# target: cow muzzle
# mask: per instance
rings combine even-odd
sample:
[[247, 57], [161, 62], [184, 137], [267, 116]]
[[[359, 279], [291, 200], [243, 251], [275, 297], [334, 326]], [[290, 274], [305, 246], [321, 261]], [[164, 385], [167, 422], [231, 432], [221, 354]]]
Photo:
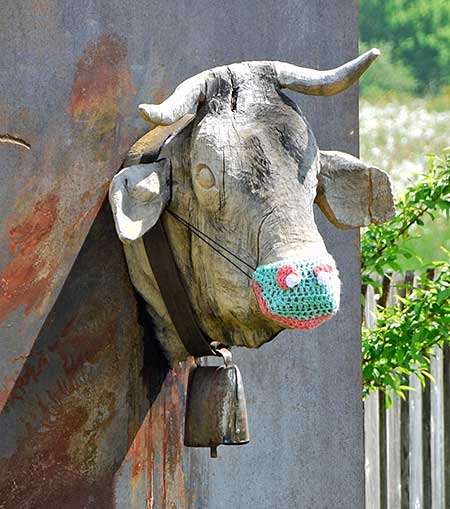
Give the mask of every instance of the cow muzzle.
[[333, 257], [329, 256], [296, 260], [285, 259], [268, 264], [259, 266], [253, 274], [252, 284], [260, 309], [264, 315], [288, 328], [295, 329], [311, 329], [317, 327], [336, 313], [339, 307], [340, 295], [340, 281]]

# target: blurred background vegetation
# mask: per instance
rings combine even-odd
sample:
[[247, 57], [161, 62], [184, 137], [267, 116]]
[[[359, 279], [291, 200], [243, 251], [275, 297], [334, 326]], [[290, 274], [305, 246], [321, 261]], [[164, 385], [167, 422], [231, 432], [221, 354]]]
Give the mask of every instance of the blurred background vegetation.
[[[369, 45], [379, 44], [386, 50], [383, 64], [374, 70], [371, 76], [363, 87], [376, 92], [395, 92], [402, 94], [405, 92], [422, 94], [441, 91], [450, 85], [450, 2], [446, 0], [360, 0], [360, 32], [362, 42]], [[368, 82], [372, 80], [376, 82], [377, 87], [371, 86]], [[389, 89], [384, 83], [394, 86]]]
[[[361, 98], [360, 109], [361, 159], [388, 172], [393, 180], [396, 197], [400, 197], [428, 168], [428, 153], [440, 154], [450, 143], [450, 0], [359, 0], [361, 51], [375, 46], [381, 50], [381, 56], [362, 78], [360, 86]], [[450, 249], [450, 226], [445, 214], [440, 214], [433, 220], [427, 219], [423, 225], [417, 225], [413, 234], [405, 243], [405, 247], [417, 253], [419, 258], [402, 259], [402, 269], [418, 269], [422, 265], [441, 258], [441, 246]]]
[[[396, 206], [396, 216], [383, 225], [372, 225], [363, 231], [361, 246], [363, 294], [367, 285], [373, 287], [377, 300], [374, 328], [363, 328], [363, 357], [364, 395], [378, 388], [385, 391], [387, 399], [392, 392], [404, 397], [409, 384], [409, 375], [415, 372], [423, 383], [430, 374], [430, 358], [433, 354], [432, 346], [450, 342], [448, 331], [450, 325], [450, 0], [359, 0], [361, 50], [379, 46], [382, 55], [361, 79], [360, 124], [361, 159], [388, 172], [393, 183]], [[407, 284], [398, 284], [407, 271], [416, 271], [416, 276]], [[397, 295], [397, 303], [388, 299], [390, 289]]]

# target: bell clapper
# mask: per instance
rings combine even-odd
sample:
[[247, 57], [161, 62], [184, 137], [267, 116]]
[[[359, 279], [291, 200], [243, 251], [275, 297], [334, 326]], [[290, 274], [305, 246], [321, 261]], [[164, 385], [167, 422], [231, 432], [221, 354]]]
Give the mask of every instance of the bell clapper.
[[210, 457], [212, 458], [216, 458], [218, 457], [217, 452], [217, 446], [214, 446], [210, 447]]

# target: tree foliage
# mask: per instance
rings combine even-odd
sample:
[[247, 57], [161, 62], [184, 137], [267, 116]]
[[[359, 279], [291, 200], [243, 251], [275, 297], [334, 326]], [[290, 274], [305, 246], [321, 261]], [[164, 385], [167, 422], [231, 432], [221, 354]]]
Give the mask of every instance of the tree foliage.
[[409, 258], [417, 255], [405, 246], [404, 240], [410, 238], [414, 233], [417, 226], [422, 226], [425, 218], [435, 219], [438, 214], [443, 213], [448, 217], [450, 213], [450, 149], [441, 157], [430, 155], [428, 172], [418, 178], [415, 184], [410, 186], [396, 204], [396, 214], [391, 220], [383, 224], [370, 226], [363, 234], [361, 242], [361, 263], [363, 284], [375, 284], [372, 275], [377, 274], [383, 277], [387, 269], [403, 273], [401, 257]]
[[[382, 57], [377, 60], [376, 65], [372, 65], [364, 74], [360, 80], [360, 91], [362, 96], [377, 99], [386, 95], [391, 96], [395, 95], [402, 96], [413, 96], [417, 88], [417, 82], [409, 66], [405, 65], [402, 61], [395, 61], [393, 57], [392, 44], [384, 42], [378, 42], [374, 44], [381, 50]], [[361, 43], [360, 48], [360, 52], [368, 51], [372, 45], [365, 43]]]
[[376, 327], [363, 329], [363, 366], [364, 394], [376, 389], [398, 394], [403, 397], [404, 391], [409, 389], [408, 378], [410, 374], [416, 373], [423, 383], [426, 377], [430, 377], [429, 368], [433, 345], [440, 345], [449, 340], [448, 336], [450, 324], [450, 266], [448, 262], [433, 263], [439, 271], [434, 281], [427, 278], [427, 272], [424, 272], [417, 282], [406, 289], [411, 292], [405, 297], [397, 297], [398, 302], [393, 307], [378, 308]]
[[449, 340], [450, 316], [450, 252], [443, 251], [444, 260], [432, 262], [423, 268], [422, 276], [410, 285], [399, 285], [395, 288], [399, 294], [393, 306], [386, 306], [386, 286], [380, 284], [375, 275], [382, 276], [386, 280], [388, 271], [392, 270], [398, 273], [404, 273], [400, 259], [417, 256], [404, 246], [404, 240], [412, 236], [417, 226], [422, 224], [426, 215], [433, 221], [439, 214], [450, 215], [450, 149], [441, 157], [430, 155], [429, 171], [410, 187], [396, 205], [396, 215], [386, 224], [370, 226], [362, 236], [361, 248], [363, 285], [373, 286], [383, 305], [378, 305], [375, 328], [363, 328], [363, 369], [364, 393], [379, 389], [404, 396], [404, 391], [408, 389], [408, 376], [415, 372], [423, 382], [429, 374], [431, 347]]
[[450, 84], [449, 70], [450, 66], [450, 1], [442, 0], [360, 0], [360, 32], [362, 41], [373, 45], [382, 42], [391, 43], [393, 59], [400, 61], [411, 68], [418, 85], [418, 91], [435, 90]]

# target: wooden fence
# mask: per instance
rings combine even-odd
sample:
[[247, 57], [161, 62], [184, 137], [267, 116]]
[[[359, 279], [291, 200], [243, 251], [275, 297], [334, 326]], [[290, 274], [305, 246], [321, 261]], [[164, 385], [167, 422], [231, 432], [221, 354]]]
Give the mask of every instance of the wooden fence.
[[[450, 509], [450, 348], [447, 344], [443, 349], [435, 348], [435, 354], [431, 364], [431, 371], [436, 383], [428, 382], [423, 390], [417, 377], [412, 376], [409, 383], [416, 391], [409, 392], [405, 401], [394, 395], [390, 409], [386, 409], [384, 394], [377, 392], [373, 393], [366, 399], [364, 420], [365, 434], [365, 451], [366, 509]], [[366, 325], [374, 326], [375, 297], [370, 287], [367, 292], [365, 315]]]

